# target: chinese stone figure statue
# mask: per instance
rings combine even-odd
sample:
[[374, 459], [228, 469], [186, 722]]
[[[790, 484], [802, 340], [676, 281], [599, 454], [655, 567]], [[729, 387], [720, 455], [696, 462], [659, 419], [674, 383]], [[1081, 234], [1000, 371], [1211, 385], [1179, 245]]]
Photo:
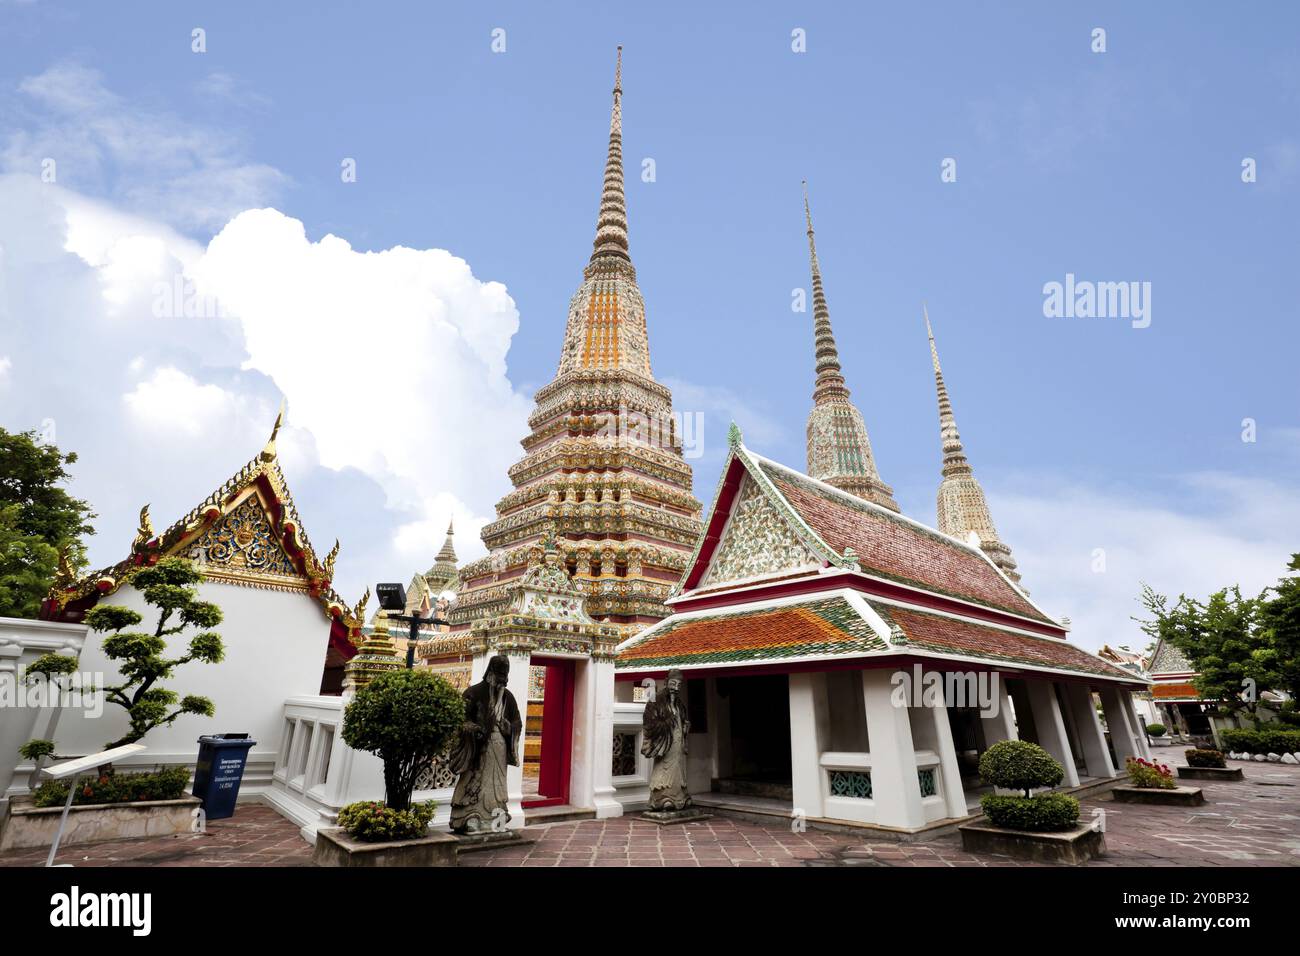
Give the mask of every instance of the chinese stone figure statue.
[[453, 794], [450, 821], [451, 830], [458, 833], [479, 833], [502, 829], [510, 818], [508, 812], [507, 767], [519, 765], [519, 745], [522, 723], [516, 700], [507, 688], [509, 661], [504, 655], [491, 657], [484, 679], [464, 692], [466, 711], [459, 744], [452, 752], [450, 768], [460, 775]]
[[672, 669], [665, 678], [665, 692], [646, 706], [644, 712], [642, 754], [654, 760], [650, 781], [649, 809], [653, 812], [680, 811], [691, 807], [692, 802], [687, 790], [685, 761], [688, 750], [689, 719], [681, 693], [683, 677], [680, 670]]

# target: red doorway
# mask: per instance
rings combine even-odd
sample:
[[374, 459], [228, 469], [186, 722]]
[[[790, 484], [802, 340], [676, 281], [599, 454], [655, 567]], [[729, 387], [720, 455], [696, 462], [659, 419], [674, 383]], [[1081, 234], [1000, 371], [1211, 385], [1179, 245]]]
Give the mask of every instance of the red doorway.
[[543, 695], [541, 746], [539, 760], [537, 796], [522, 800], [524, 808], [555, 806], [569, 803], [576, 662], [570, 659], [534, 659], [535, 666], [544, 666], [546, 671]]

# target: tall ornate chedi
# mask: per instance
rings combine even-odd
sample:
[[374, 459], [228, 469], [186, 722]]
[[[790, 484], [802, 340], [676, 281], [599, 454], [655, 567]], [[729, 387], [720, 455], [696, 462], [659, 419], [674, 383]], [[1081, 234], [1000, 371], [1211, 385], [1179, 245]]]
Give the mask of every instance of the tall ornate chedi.
[[942, 478], [937, 497], [938, 530], [965, 541], [973, 531], [978, 535], [981, 549], [1013, 581], [1020, 582], [1016, 563], [1008, 546], [1001, 541], [994, 526], [984, 494], [965, 455], [943, 376], [927, 309], [922, 305], [936, 382], [942, 444]]
[[630, 256], [623, 176], [620, 49], [614, 89], [607, 158], [593, 251], [570, 306], [556, 378], [537, 392], [523, 458], [509, 470], [514, 489], [497, 504], [497, 518], [481, 531], [490, 555], [460, 569], [461, 590], [451, 618], [457, 628], [505, 611], [511, 586], [545, 561], [544, 542], [554, 537], [559, 564], [587, 595], [586, 612], [599, 622], [634, 627], [666, 617], [663, 600], [684, 570], [701, 529], [699, 501], [692, 495], [692, 471], [683, 458], [679, 423], [673, 413], [670, 390], [655, 381], [651, 373], [644, 303]]
[[893, 496], [892, 489], [882, 481], [876, 466], [863, 416], [850, 399], [850, 393], [842, 373], [822, 281], [816, 249], [806, 181], [804, 181], [804, 200], [811, 265], [813, 295], [816, 373], [814, 405], [807, 422], [807, 447], [808, 475], [896, 512], [900, 510]]

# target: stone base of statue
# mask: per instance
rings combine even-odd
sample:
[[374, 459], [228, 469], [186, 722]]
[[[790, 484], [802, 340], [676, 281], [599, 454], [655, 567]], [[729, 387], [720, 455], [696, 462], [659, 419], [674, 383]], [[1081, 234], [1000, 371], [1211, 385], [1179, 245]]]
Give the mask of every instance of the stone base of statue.
[[497, 831], [490, 830], [462, 833], [451, 832], [450, 835], [456, 840], [458, 853], [463, 853], [514, 846], [523, 846], [536, 842], [538, 836], [523, 829], [506, 829]]
[[659, 810], [644, 810], [640, 818], [662, 826], [697, 822], [711, 818], [712, 814], [694, 805], [689, 805], [685, 808], [674, 810], [667, 809]]

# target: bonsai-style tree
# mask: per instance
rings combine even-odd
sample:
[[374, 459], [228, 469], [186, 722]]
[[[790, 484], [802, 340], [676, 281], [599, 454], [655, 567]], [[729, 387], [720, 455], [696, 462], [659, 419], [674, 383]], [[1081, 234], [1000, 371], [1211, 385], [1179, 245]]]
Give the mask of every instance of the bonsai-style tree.
[[[131, 582], [143, 594], [146, 604], [159, 609], [159, 619], [152, 633], [124, 630], [142, 623], [142, 614], [121, 606], [95, 606], [84, 620], [94, 632], [111, 632], [103, 641], [105, 656], [117, 662], [124, 683], [105, 687], [105, 699], [126, 709], [131, 727], [122, 737], [105, 745], [106, 749], [136, 742], [157, 726], [169, 725], [183, 714], [214, 715], [213, 701], [199, 695], [178, 696], [177, 692], [158, 686], [158, 682], [170, 678], [176, 667], [194, 661], [217, 663], [224, 658], [224, 647], [219, 635], [209, 630], [221, 622], [223, 614], [218, 606], [198, 599], [197, 585], [204, 579], [201, 573], [190, 561], [179, 558], [166, 558], [136, 574]], [[165, 659], [166, 638], [193, 626], [204, 630], [192, 637], [185, 654]]]
[[984, 781], [997, 787], [1022, 791], [1020, 796], [989, 794], [981, 798], [981, 809], [995, 826], [1028, 831], [1056, 831], [1069, 829], [1076, 824], [1079, 814], [1079, 802], [1066, 794], [1050, 793], [1031, 796], [1032, 789], [1057, 786], [1065, 776], [1062, 766], [1041, 747], [1028, 741], [1008, 740], [994, 744], [980, 757], [979, 772]]
[[459, 733], [464, 720], [464, 704], [461, 694], [446, 680], [422, 670], [399, 669], [380, 673], [360, 689], [345, 709], [342, 736], [349, 747], [374, 753], [383, 760], [386, 806], [397, 811], [407, 811], [418, 775], [434, 759], [444, 752]]

